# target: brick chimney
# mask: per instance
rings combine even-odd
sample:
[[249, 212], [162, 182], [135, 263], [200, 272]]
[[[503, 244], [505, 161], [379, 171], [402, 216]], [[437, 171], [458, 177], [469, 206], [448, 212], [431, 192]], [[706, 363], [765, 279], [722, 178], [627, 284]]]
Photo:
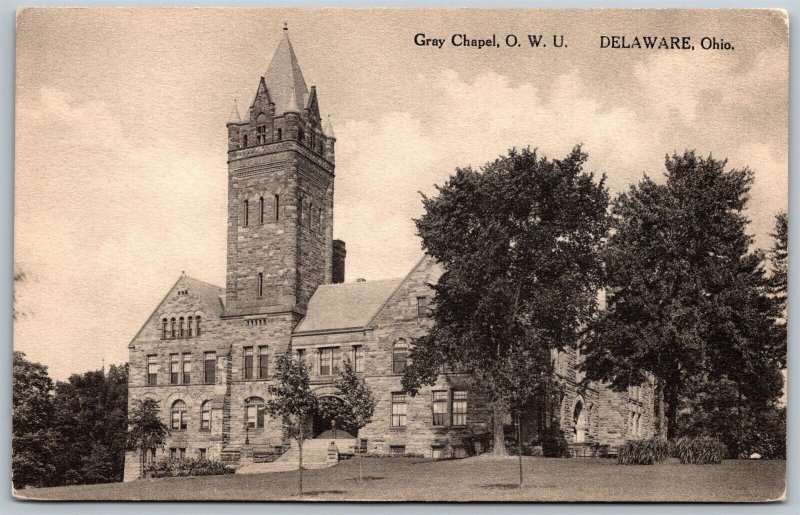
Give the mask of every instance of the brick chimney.
[[343, 283], [345, 280], [345, 263], [346, 253], [345, 242], [337, 239], [338, 240], [333, 240], [332, 248], [332, 281], [334, 284], [339, 283]]

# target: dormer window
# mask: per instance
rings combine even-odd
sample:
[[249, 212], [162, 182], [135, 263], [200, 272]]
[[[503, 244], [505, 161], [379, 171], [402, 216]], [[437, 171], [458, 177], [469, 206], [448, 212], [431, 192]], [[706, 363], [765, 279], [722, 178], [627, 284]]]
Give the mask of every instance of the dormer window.
[[267, 143], [267, 135], [266, 131], [267, 127], [267, 117], [262, 113], [257, 117], [256, 136], [258, 145], [262, 145]]

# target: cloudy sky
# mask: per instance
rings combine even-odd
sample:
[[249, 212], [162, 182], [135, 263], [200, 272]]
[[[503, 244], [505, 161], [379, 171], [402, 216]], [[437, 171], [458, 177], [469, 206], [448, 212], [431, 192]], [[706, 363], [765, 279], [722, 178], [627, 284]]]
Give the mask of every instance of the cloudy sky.
[[[226, 122], [235, 98], [245, 111], [268, 64], [286, 23], [307, 83], [317, 86], [322, 113], [331, 114], [337, 138], [334, 236], [347, 241], [347, 279], [402, 277], [422, 252], [411, 220], [422, 212], [419, 191], [430, 193], [459, 166], [479, 166], [513, 147], [534, 146], [550, 157], [562, 157], [578, 142], [589, 152], [589, 169], [607, 174], [609, 187], [616, 193], [646, 174], [661, 177], [665, 154], [689, 148], [729, 160], [730, 167], [750, 166], [757, 174], [750, 201], [751, 230], [760, 246], [767, 246], [774, 214], [788, 205], [787, 112], [788, 56], [786, 22], [779, 13], [766, 11], [661, 11], [620, 13], [612, 11], [458, 11], [84, 10], [25, 10], [18, 18], [17, 70], [15, 255], [29, 278], [18, 290], [18, 306], [27, 314], [15, 325], [15, 347], [49, 366], [55, 378], [126, 360], [129, 341], [181, 272], [224, 286], [226, 222]], [[417, 33], [448, 39], [456, 32], [478, 37], [564, 34], [568, 47], [476, 49], [417, 47], [412, 40]], [[691, 36], [697, 47], [704, 36], [731, 41], [734, 51], [664, 51], [599, 49], [600, 35]]]

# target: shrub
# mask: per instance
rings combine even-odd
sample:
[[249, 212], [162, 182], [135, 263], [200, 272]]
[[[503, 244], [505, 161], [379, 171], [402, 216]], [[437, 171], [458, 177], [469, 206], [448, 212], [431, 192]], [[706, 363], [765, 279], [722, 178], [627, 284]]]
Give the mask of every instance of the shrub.
[[675, 441], [673, 455], [684, 464], [719, 464], [727, 453], [727, 447], [719, 439], [712, 437], [685, 437]]
[[546, 457], [569, 457], [567, 441], [562, 431], [556, 427], [551, 427], [544, 430], [541, 437], [542, 455]]
[[667, 440], [660, 438], [651, 438], [639, 440], [628, 440], [620, 447], [618, 457], [618, 463], [625, 465], [651, 465], [666, 460], [670, 454], [670, 446]]
[[145, 466], [145, 475], [152, 478], [171, 477], [201, 476], [212, 475], [232, 474], [236, 470], [218, 461], [201, 459], [174, 459], [166, 458]]

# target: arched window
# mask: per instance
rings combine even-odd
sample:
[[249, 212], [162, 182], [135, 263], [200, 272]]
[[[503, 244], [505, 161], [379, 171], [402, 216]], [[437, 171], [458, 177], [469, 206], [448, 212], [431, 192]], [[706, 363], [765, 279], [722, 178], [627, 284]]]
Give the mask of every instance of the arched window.
[[200, 431], [211, 431], [211, 406], [212, 404], [210, 400], [204, 401], [201, 406], [201, 418]]
[[264, 224], [265, 218], [265, 202], [263, 196], [259, 198], [259, 222], [260, 224]]
[[163, 318], [162, 323], [162, 339], [167, 339], [169, 334], [168, 329], [168, 322], [167, 318]]
[[276, 222], [279, 221], [280, 205], [280, 197], [277, 193], [274, 197], [274, 219]]
[[179, 334], [180, 338], [184, 338], [185, 336], [185, 324], [184, 317], [180, 317], [179, 320]]
[[257, 276], [257, 296], [262, 298], [263, 294], [263, 273], [259, 272]]
[[186, 411], [186, 403], [181, 400], [176, 400], [173, 404], [171, 410], [171, 430], [185, 430], [187, 427], [187, 423], [188, 419]]
[[407, 364], [408, 346], [406, 340], [401, 338], [393, 345], [392, 354], [392, 367], [393, 373], [398, 374], [404, 373]]
[[257, 140], [257, 145], [262, 145], [267, 143], [267, 136], [266, 131], [267, 125], [267, 117], [263, 113], [258, 115], [257, 120], [256, 134]]
[[282, 139], [282, 129], [280, 128], [278, 128], [275, 133], [275, 140], [277, 141], [281, 141]]
[[245, 421], [247, 429], [256, 429], [264, 427], [264, 400], [258, 397], [250, 397], [245, 402]]
[[244, 134], [243, 137], [242, 144], [242, 148], [247, 148], [248, 144], [248, 138], [247, 134]]
[[321, 233], [323, 232], [322, 227], [321, 221], [322, 215], [322, 209], [318, 207], [316, 214], [316, 225], [319, 232]]
[[193, 317], [189, 315], [187, 322], [187, 337], [191, 338], [193, 335]]
[[198, 337], [201, 335], [201, 317], [199, 316], [197, 316], [195, 320], [196, 334]]
[[249, 223], [249, 200], [244, 200], [243, 207], [243, 225], [248, 227]]
[[573, 427], [574, 443], [582, 443], [585, 441], [587, 426], [587, 418], [586, 411], [584, 408], [584, 402], [582, 397], [579, 397], [575, 404], [573, 411]]
[[304, 140], [304, 132], [302, 128], [298, 127], [297, 138], [299, 142], [303, 142]]
[[170, 321], [170, 332], [171, 338], [176, 338], [176, 320], [173, 316]]
[[309, 223], [308, 221], [309, 228], [313, 230], [314, 226], [314, 214], [315, 210], [313, 201], [309, 202], [309, 210], [308, 208], [309, 216], [308, 214]]

